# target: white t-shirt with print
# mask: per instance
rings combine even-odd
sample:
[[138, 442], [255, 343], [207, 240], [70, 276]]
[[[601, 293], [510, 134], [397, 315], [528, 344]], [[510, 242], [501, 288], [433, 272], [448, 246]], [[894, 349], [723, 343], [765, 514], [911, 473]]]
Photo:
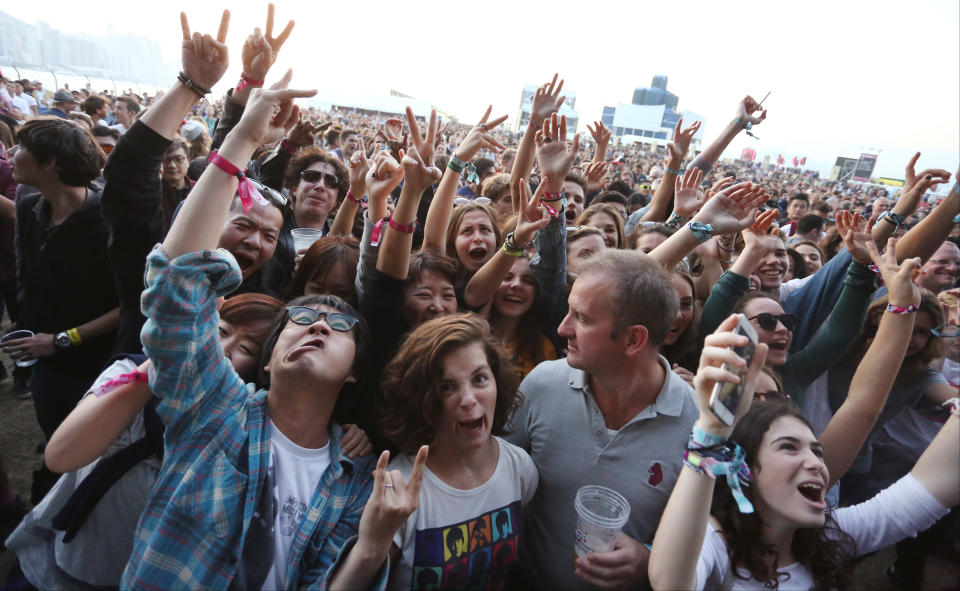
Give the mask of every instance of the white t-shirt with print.
[[273, 492], [277, 514], [275, 522], [274, 543], [274, 560], [263, 586], [263, 590], [283, 589], [286, 582], [287, 562], [295, 535], [311, 502], [317, 486], [330, 463], [330, 453], [329, 444], [319, 449], [304, 448], [291, 441], [270, 421], [270, 440], [271, 452], [270, 459], [274, 488]]
[[[530, 456], [520, 448], [494, 436], [499, 446], [498, 464], [490, 478], [483, 484], [471, 490], [460, 490], [447, 485], [429, 469], [425, 469], [418, 508], [394, 536], [394, 543], [401, 549], [402, 558], [391, 567], [388, 589], [502, 588], [504, 578], [510, 567], [517, 559], [517, 549], [522, 527], [522, 508], [533, 496], [538, 486], [538, 473]], [[392, 460], [388, 469], [399, 470], [408, 480], [415, 457], [404, 454]]]

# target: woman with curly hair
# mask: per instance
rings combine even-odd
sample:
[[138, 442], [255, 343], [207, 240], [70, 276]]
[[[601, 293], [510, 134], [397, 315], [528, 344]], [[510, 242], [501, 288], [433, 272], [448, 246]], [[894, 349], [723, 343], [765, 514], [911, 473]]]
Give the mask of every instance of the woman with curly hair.
[[386, 477], [388, 487], [403, 487], [403, 479], [410, 478], [420, 446], [430, 445], [417, 508], [393, 534], [392, 561], [389, 589], [414, 588], [431, 576], [444, 587], [503, 588], [505, 576], [517, 559], [521, 507], [531, 499], [538, 485], [538, 474], [531, 458], [521, 449], [501, 439], [509, 417], [518, 400], [517, 381], [512, 365], [482, 318], [473, 314], [459, 314], [430, 320], [413, 331], [384, 372], [383, 430], [401, 452], [390, 464]]

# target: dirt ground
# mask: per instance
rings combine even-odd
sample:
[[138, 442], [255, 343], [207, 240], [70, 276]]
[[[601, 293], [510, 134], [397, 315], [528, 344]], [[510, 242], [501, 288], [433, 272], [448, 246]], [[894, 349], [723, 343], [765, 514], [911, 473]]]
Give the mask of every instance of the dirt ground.
[[[12, 379], [8, 377], [0, 383], [0, 458], [16, 490], [26, 502], [29, 498], [32, 471], [38, 468], [43, 454], [38, 452], [38, 447], [43, 441], [43, 436], [36, 422], [31, 399], [17, 400], [13, 394]], [[891, 547], [868, 558], [859, 565], [856, 572], [854, 589], [858, 591], [876, 591], [895, 590], [884, 572], [885, 568], [893, 562], [894, 552]], [[953, 591], [960, 588], [960, 565], [950, 563], [935, 556], [927, 561], [926, 578], [922, 591]], [[2, 587], [13, 560], [12, 553], [0, 551], [0, 587]], [[8, 370], [13, 369], [9, 359], [0, 355]]]

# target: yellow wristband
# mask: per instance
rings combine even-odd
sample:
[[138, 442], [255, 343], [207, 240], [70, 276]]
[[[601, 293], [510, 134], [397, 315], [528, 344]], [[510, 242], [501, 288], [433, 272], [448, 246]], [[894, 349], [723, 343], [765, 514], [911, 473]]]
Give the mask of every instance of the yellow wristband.
[[81, 345], [82, 340], [77, 329], [78, 328], [72, 328], [67, 331], [67, 334], [73, 346]]

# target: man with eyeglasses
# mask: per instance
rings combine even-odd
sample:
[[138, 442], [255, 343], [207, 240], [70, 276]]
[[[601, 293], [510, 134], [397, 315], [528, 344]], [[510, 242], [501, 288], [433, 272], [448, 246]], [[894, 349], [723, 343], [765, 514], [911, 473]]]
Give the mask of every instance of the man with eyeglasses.
[[921, 272], [916, 281], [919, 286], [936, 293], [951, 289], [957, 285], [957, 281], [960, 276], [960, 249], [955, 242], [949, 240], [944, 242], [923, 266]]

